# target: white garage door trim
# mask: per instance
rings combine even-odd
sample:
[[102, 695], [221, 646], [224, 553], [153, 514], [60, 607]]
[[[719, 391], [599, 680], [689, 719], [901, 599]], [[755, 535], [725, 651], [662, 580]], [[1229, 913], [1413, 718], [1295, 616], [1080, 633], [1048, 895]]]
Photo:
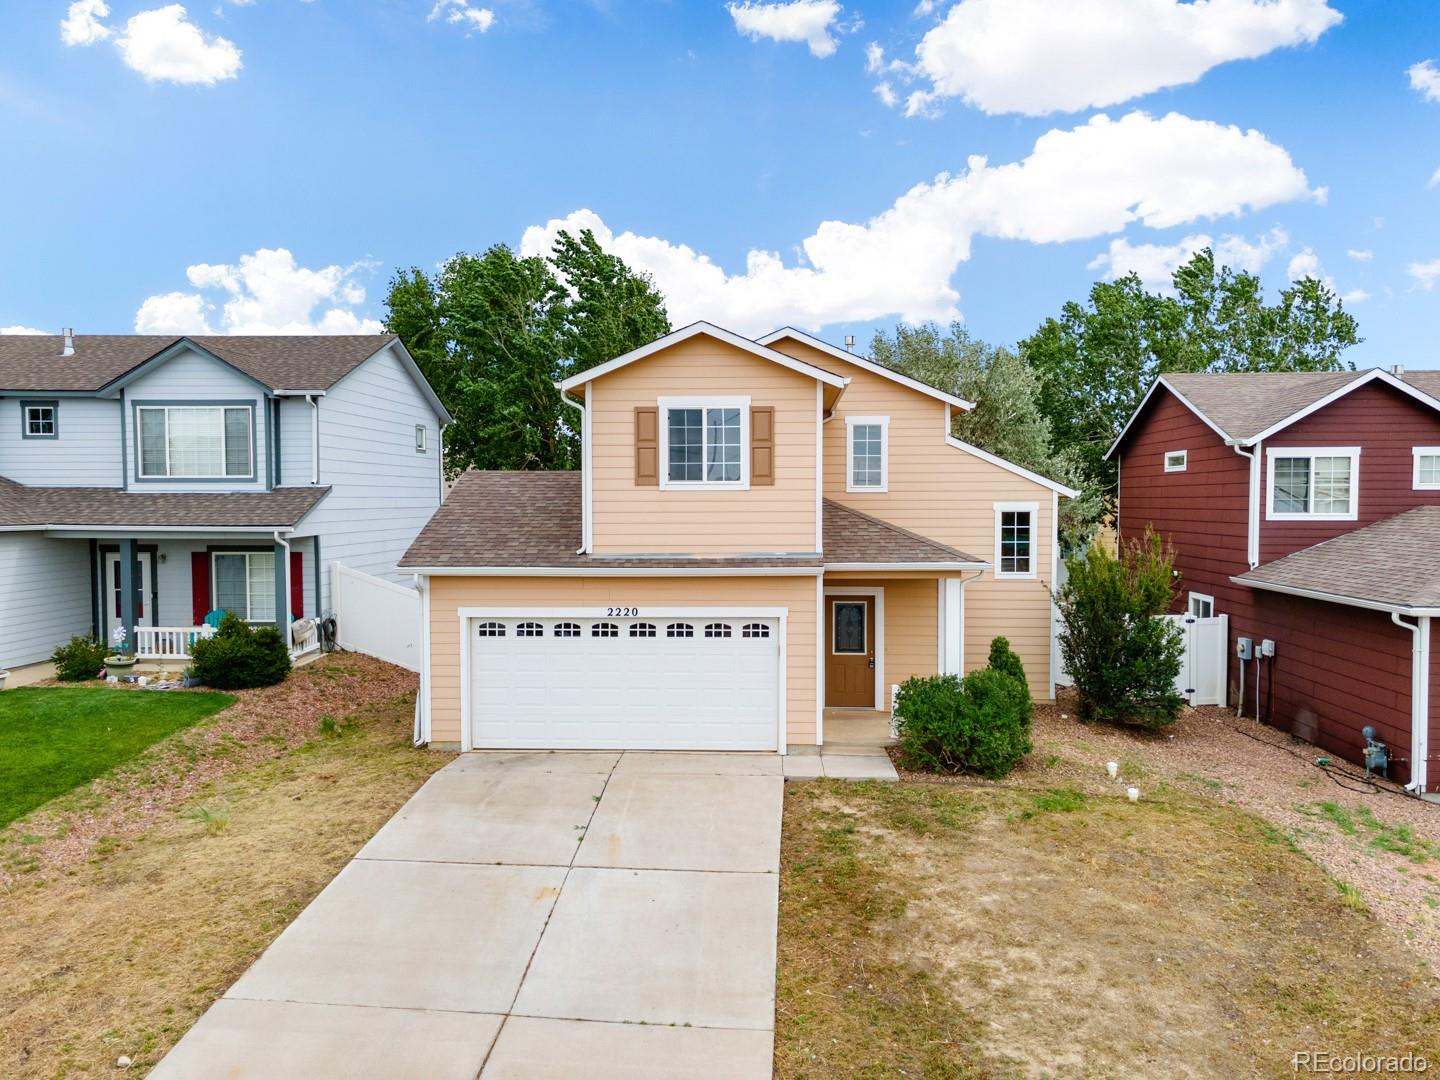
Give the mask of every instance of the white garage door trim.
[[461, 751], [474, 749], [473, 732], [474, 712], [471, 682], [471, 661], [472, 623], [477, 620], [522, 618], [551, 619], [663, 618], [772, 619], [778, 622], [777, 719], [774, 750], [784, 754], [786, 747], [788, 632], [788, 607], [691, 607], [673, 606], [541, 607], [508, 605], [493, 607], [463, 607], [458, 609], [460, 645], [460, 674], [462, 711]]

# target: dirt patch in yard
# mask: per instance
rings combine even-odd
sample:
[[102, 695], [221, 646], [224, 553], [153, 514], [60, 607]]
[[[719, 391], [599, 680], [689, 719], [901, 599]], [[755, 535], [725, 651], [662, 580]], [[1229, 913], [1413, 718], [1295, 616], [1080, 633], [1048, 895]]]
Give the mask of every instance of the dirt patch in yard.
[[994, 786], [814, 782], [787, 785], [782, 865], [776, 1060], [778, 1077], [881, 1076], [1289, 1076], [1295, 1050], [1440, 1056], [1440, 991], [1427, 966], [1293, 847], [1287, 835], [1251, 814], [1176, 790], [1131, 804], [1111, 791], [1093, 794], [1068, 786], [1032, 791]]
[[[313, 737], [327, 718], [332, 725], [360, 708], [414, 693], [418, 680], [415, 673], [360, 654], [331, 654], [296, 670], [277, 686], [234, 692], [238, 702], [219, 714], [158, 743], [132, 761], [53, 801], [0, 831], [0, 889], [33, 883], [36, 874], [48, 877], [81, 865], [104, 849], [141, 834], [226, 776], [278, 757]], [[148, 693], [152, 691], [115, 689], [113, 693]]]
[[[382, 695], [414, 679], [384, 664], [378, 681], [361, 683], [378, 662], [348, 656], [322, 662], [333, 667], [298, 672], [290, 694], [255, 693], [251, 707], [210, 744], [218, 749], [238, 743], [243, 751], [222, 755], [224, 767], [205, 767], [203, 755], [196, 760], [201, 776], [137, 804], [115, 795], [101, 805], [107, 815], [118, 805], [140, 809], [146, 828], [106, 829], [104, 842], [89, 843], [87, 857], [15, 877], [0, 896], [0, 1073], [16, 1078], [112, 1076], [119, 1055], [131, 1056], [140, 1075], [168, 1049], [430, 774], [452, 758], [409, 746], [414, 695], [403, 693], [354, 708], [344, 698]], [[319, 730], [316, 713], [335, 718]], [[169, 757], [153, 762], [161, 778]]]

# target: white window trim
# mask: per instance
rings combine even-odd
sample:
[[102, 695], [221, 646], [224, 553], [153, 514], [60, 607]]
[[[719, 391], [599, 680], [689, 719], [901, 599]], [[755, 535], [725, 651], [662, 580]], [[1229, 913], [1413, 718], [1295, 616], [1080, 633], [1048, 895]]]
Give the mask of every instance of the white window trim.
[[415, 449], [417, 453], [427, 453], [428, 429], [424, 424], [417, 424], [415, 427]]
[[[846, 416], [846, 493], [865, 492], [888, 492], [888, 416]], [[855, 485], [854, 480], [854, 433], [853, 428], [858, 425], [881, 427], [881, 482], [877, 485]]]
[[1422, 483], [1420, 476], [1420, 462], [1422, 457], [1429, 456], [1440, 456], [1440, 446], [1414, 446], [1412, 450], [1413, 463], [1412, 468], [1412, 490], [1422, 491], [1440, 490], [1440, 483]]
[[[1039, 502], [995, 502], [994, 507], [994, 554], [993, 561], [995, 578], [1005, 580], [1021, 580], [1038, 578], [1038, 540], [1039, 533], [1038, 516]], [[1024, 573], [1002, 572], [1001, 547], [1001, 526], [1003, 512], [1029, 512], [1031, 537], [1030, 570]]]
[[[136, 477], [140, 480], [188, 480], [221, 482], [230, 481], [241, 482], [254, 480], [257, 475], [255, 436], [255, 418], [253, 405], [238, 402], [234, 404], [194, 404], [136, 405], [134, 431]], [[204, 410], [219, 411], [221, 415], [221, 456], [222, 472], [218, 474], [179, 474], [171, 471], [169, 435], [169, 414], [173, 411], [187, 411]], [[232, 409], [244, 409], [247, 413], [246, 435], [248, 448], [249, 469], [243, 474], [229, 474], [223, 471], [225, 464], [225, 412]], [[164, 432], [165, 466], [166, 470], [163, 474], [145, 473], [144, 468], [144, 450], [141, 444], [141, 415], [149, 411], [158, 411], [164, 414], [165, 422]]]
[[[1163, 470], [1167, 473], [1184, 472], [1188, 470], [1188, 449], [1165, 451], [1162, 457]], [[1170, 459], [1178, 455], [1180, 460], [1178, 464], [1172, 465]]]
[[1215, 613], [1215, 601], [1212, 595], [1192, 591], [1188, 593], [1187, 606], [1187, 613], [1191, 616], [1199, 618], [1205, 616], [1199, 616], [1195, 610], [1196, 605], [1196, 601], [1203, 601], [1209, 604], [1210, 611], [1210, 617], [1214, 617]]
[[[750, 490], [750, 412], [751, 398], [747, 396], [658, 397], [659, 457], [659, 489], [664, 490]], [[713, 409], [738, 409], [740, 414], [740, 481], [669, 481], [668, 411], [672, 409]], [[706, 464], [702, 449], [702, 471]], [[708, 430], [702, 419], [702, 432]]]
[[[1266, 447], [1266, 521], [1357, 521], [1360, 495], [1359, 447]], [[1319, 457], [1346, 457], [1350, 459], [1350, 506], [1348, 512], [1342, 514], [1306, 512], [1307, 513], [1275, 512], [1274, 462], [1276, 458], [1289, 458], [1302, 457], [1310, 459], [1310, 487], [1312, 507], [1314, 499], [1314, 458]]]
[[[219, 609], [217, 586], [218, 582], [217, 560], [222, 557], [242, 557], [245, 561], [246, 604], [247, 609], [243, 617], [245, 622], [256, 625], [279, 625], [278, 619], [252, 619], [249, 612], [254, 602], [251, 593], [250, 561], [253, 556], [266, 556], [274, 559], [274, 552], [257, 550], [228, 550], [212, 551], [210, 562], [211, 588], [211, 610]], [[273, 604], [274, 592], [272, 587], [271, 598]], [[279, 573], [278, 564], [274, 572]]]

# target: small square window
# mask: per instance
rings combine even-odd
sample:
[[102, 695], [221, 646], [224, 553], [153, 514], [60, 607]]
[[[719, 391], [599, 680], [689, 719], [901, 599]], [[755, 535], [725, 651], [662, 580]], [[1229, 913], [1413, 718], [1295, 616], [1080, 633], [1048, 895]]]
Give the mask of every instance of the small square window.
[[32, 439], [58, 439], [58, 401], [21, 401], [22, 437]]
[[1164, 454], [1164, 472], [1179, 472], [1186, 471], [1188, 466], [1188, 450], [1179, 450], [1177, 451], [1169, 451]]
[[415, 449], [417, 453], [425, 453], [427, 448], [427, 430], [424, 424], [417, 424], [415, 427]]

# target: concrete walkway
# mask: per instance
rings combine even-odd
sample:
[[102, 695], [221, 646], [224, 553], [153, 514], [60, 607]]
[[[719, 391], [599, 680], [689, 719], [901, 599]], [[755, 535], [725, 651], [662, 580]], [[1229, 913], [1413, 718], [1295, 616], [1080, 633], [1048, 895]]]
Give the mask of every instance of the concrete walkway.
[[782, 764], [778, 756], [730, 754], [564, 753], [468, 753], [433, 776], [210, 1010], [150, 1075], [161, 1080], [364, 1077], [484, 1080], [563, 1077], [746, 1080], [772, 1075]]

